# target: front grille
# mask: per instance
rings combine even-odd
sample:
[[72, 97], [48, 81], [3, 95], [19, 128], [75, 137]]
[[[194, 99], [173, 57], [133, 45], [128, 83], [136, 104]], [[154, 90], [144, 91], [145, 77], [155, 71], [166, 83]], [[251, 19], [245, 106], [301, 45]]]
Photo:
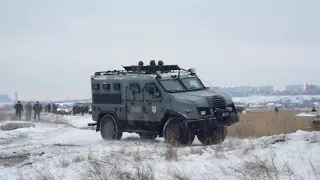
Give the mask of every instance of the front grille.
[[226, 103], [224, 98], [220, 96], [213, 96], [211, 101], [212, 103], [212, 107], [215, 108], [224, 108], [226, 107]]

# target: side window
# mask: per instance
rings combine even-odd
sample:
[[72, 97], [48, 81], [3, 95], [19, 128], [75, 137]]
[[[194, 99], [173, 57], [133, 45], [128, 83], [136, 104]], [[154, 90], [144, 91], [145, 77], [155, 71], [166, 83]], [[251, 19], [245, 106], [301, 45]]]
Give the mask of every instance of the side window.
[[139, 84], [130, 84], [130, 90], [131, 90], [135, 93], [140, 93], [140, 88]]
[[103, 89], [109, 91], [110, 89], [110, 84], [103, 84]]
[[101, 89], [100, 88], [100, 84], [92, 84], [92, 89], [97, 90]]
[[120, 83], [117, 83], [113, 84], [113, 89], [116, 91], [120, 91], [121, 87], [120, 88]]
[[145, 85], [147, 93], [150, 95], [152, 95], [152, 97], [160, 97], [161, 95], [159, 90], [155, 84], [151, 83]]

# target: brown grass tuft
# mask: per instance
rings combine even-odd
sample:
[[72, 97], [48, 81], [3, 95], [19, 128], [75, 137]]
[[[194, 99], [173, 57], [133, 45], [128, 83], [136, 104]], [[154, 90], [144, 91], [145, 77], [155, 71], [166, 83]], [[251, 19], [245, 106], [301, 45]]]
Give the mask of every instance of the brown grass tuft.
[[3, 120], [12, 120], [16, 118], [14, 113], [12, 112], [14, 111], [4, 110], [0, 110], [0, 121]]
[[268, 136], [278, 134], [283, 134], [296, 132], [298, 130], [306, 130], [310, 125], [310, 121], [304, 119], [294, 120], [294, 116], [300, 112], [293, 111], [281, 111], [277, 114], [272, 111], [256, 112], [251, 111], [246, 114], [240, 114], [240, 122], [229, 127], [228, 128], [228, 135], [232, 137], [246, 138], [249, 137], [257, 137]]
[[130, 180], [154, 180], [154, 173], [153, 169], [149, 164], [145, 164], [138, 162], [133, 162], [130, 160], [126, 159], [120, 154], [113, 153], [111, 154], [107, 154], [102, 157], [95, 157], [90, 154], [91, 158], [82, 166], [78, 166], [76, 171], [77, 171], [76, 175], [78, 175], [80, 179], [101, 180]]
[[172, 146], [173, 145], [168, 145], [165, 152], [161, 155], [164, 156], [166, 160], [170, 161], [173, 160], [177, 160], [178, 158], [178, 150], [177, 148]]

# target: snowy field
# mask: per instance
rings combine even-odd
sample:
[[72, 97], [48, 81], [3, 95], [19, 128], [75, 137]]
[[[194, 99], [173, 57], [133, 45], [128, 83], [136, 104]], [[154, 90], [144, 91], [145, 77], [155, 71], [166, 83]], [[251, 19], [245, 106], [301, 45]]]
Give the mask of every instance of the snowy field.
[[257, 104], [262, 103], [273, 102], [277, 102], [283, 100], [297, 101], [306, 100], [310, 100], [313, 98], [315, 98], [320, 99], [320, 95], [305, 95], [287, 96], [260, 96], [260, 95], [258, 96], [238, 97], [232, 97], [233, 101], [237, 102], [248, 103]]
[[71, 180], [75, 179], [86, 180], [92, 179], [129, 180], [133, 179], [146, 180], [153, 179], [168, 180], [172, 179], [189, 180], [203, 180], [264, 179], [305, 179], [312, 180], [320, 179], [320, 132], [313, 132], [297, 131], [296, 133], [255, 139], [240, 139], [228, 138], [220, 145], [204, 146], [196, 139], [192, 146], [186, 147], [172, 147], [163, 142], [163, 138], [148, 141], [140, 139], [138, 135], [125, 133], [121, 141], [113, 141], [107, 142], [102, 140], [99, 133], [87, 127], [87, 123], [92, 121], [90, 116], [66, 116], [46, 115], [43, 122], [36, 122], [35, 127], [18, 129], [10, 131], [0, 131], [0, 180], [48, 179]]

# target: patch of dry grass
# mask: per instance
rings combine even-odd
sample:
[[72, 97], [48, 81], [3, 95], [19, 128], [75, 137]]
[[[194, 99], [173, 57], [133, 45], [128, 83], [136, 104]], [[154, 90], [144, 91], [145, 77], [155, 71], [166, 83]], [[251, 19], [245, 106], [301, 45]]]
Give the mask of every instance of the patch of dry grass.
[[77, 174], [79, 177], [79, 179], [106, 180], [154, 180], [155, 177], [153, 169], [148, 163], [144, 164], [144, 163], [132, 161], [127, 159], [120, 154], [110, 152], [104, 156], [95, 157], [91, 154], [89, 155], [86, 163], [82, 166], [78, 166]]
[[250, 111], [245, 114], [240, 114], [240, 122], [229, 127], [228, 128], [228, 135], [232, 137], [246, 138], [249, 137], [257, 137], [268, 136], [278, 134], [283, 134], [296, 132], [298, 130], [309, 130], [307, 129], [310, 125], [310, 121], [304, 119], [294, 120], [294, 116], [300, 112], [293, 111], [281, 111], [278, 113], [274, 113], [273, 111], [257, 112]]
[[0, 110], [0, 121], [3, 120], [10, 120], [15, 119], [15, 113], [14, 115], [13, 111], [5, 110]]
[[174, 145], [168, 145], [166, 149], [163, 153], [162, 156], [166, 158], [165, 159], [169, 161], [173, 160], [177, 160], [178, 158], [178, 148], [173, 146]]
[[220, 166], [219, 167], [221, 171], [225, 176], [232, 177], [237, 179], [246, 180], [256, 179], [267, 180], [277, 180], [282, 178], [283, 177], [289, 177], [289, 179], [295, 178], [299, 179], [292, 169], [287, 163], [283, 165], [277, 165], [276, 160], [276, 158], [274, 152], [270, 152], [270, 156], [266, 157], [263, 158], [259, 156], [252, 152], [251, 153], [251, 159], [245, 159], [241, 157], [239, 157], [241, 161], [241, 163], [236, 166], [232, 166], [228, 167]]
[[[73, 127], [72, 126], [67, 120], [63, 118], [63, 115], [56, 114], [52, 114], [45, 113], [41, 114], [40, 115], [40, 122], [44, 123], [59, 124], [63, 124], [69, 126]], [[36, 121], [38, 121], [37, 119]]]

